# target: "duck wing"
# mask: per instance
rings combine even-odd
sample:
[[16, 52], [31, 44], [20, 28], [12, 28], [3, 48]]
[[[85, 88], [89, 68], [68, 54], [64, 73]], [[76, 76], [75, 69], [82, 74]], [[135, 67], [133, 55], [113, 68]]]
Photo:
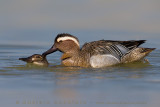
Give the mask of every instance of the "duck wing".
[[[117, 41], [118, 43], [126, 47], [130, 50], [134, 48], [136, 48], [142, 44], [145, 43], [146, 40], [132, 40], [128, 41]], [[116, 41], [115, 40], [115, 42], [116, 42]]]
[[81, 50], [82, 53], [86, 53], [89, 54], [90, 57], [96, 55], [110, 55], [114, 57], [118, 60], [120, 61], [122, 57], [123, 56], [131, 50], [138, 47], [140, 45], [145, 42], [145, 40], [141, 40], [135, 41], [134, 40], [128, 41], [119, 41], [105, 40], [102, 40], [98, 41], [94, 41], [89, 43], [85, 43], [82, 47]]

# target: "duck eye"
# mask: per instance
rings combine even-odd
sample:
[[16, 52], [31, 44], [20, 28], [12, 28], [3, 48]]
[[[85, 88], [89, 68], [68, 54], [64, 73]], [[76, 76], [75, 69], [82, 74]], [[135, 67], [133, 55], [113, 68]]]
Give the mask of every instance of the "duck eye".
[[58, 41], [61, 42], [62, 42], [62, 40]]
[[36, 58], [42, 58], [40, 56], [36, 56]]

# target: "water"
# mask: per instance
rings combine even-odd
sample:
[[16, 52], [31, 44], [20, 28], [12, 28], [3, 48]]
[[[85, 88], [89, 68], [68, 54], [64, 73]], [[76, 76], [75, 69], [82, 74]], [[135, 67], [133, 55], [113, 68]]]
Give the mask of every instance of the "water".
[[50, 63], [50, 67], [40, 67], [34, 66], [18, 60], [19, 57], [26, 57], [36, 53], [38, 54], [44, 51], [50, 47], [47, 46], [9, 45], [0, 45], [0, 102], [1, 106], [6, 107], [45, 107], [60, 107], [64, 106], [69, 107], [83, 107], [87, 106], [98, 107], [104, 106], [119, 107], [154, 107], [160, 104], [159, 100], [160, 96], [159, 89], [160, 91], [160, 50], [158, 49], [154, 51], [147, 57], [150, 63], [136, 63], [121, 65], [105, 68], [94, 69], [90, 68], [70, 67], [61, 67], [59, 58], [60, 58], [61, 54], [57, 52], [47, 57]]

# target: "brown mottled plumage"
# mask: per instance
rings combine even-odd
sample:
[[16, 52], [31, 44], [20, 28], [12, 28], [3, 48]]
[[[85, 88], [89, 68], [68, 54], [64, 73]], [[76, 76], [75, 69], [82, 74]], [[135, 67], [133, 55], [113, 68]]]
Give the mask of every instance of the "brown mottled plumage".
[[115, 64], [132, 62], [136, 61], [141, 60], [146, 56], [152, 51], [156, 48], [139, 48], [138, 46], [144, 43], [145, 41], [146, 40], [141, 40], [121, 41], [103, 40], [95, 41], [88, 43], [86, 43], [80, 48], [78, 39], [76, 37], [69, 34], [59, 34], [55, 39], [54, 45], [47, 51], [42, 54], [45, 56], [54, 52], [58, 50], [62, 52], [63, 54], [61, 58], [62, 62], [63, 65], [67, 66], [71, 66], [90, 67], [97, 68], [107, 66], [115, 65]]

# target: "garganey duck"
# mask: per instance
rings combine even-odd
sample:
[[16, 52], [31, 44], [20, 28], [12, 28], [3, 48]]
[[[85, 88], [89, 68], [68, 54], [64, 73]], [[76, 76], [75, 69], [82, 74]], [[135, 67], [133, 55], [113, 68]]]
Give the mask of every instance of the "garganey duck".
[[26, 61], [24, 62], [35, 64], [35, 65], [48, 66], [49, 64], [47, 60], [45, 55], [35, 54], [26, 58], [19, 58], [19, 60]]
[[65, 66], [71, 66], [90, 67], [97, 68], [114, 65], [122, 63], [127, 63], [142, 60], [146, 56], [152, 51], [156, 48], [142, 48], [138, 46], [142, 44], [146, 41], [144, 40], [140, 40], [122, 41], [102, 40], [85, 43], [80, 49], [80, 46], [78, 38], [74, 36], [69, 34], [64, 33], [62, 34], [58, 34], [56, 38], [55, 39], [53, 46], [48, 50], [41, 55], [46, 56], [58, 50], [59, 51], [63, 53], [62, 58], [61, 56], [62, 64]]

